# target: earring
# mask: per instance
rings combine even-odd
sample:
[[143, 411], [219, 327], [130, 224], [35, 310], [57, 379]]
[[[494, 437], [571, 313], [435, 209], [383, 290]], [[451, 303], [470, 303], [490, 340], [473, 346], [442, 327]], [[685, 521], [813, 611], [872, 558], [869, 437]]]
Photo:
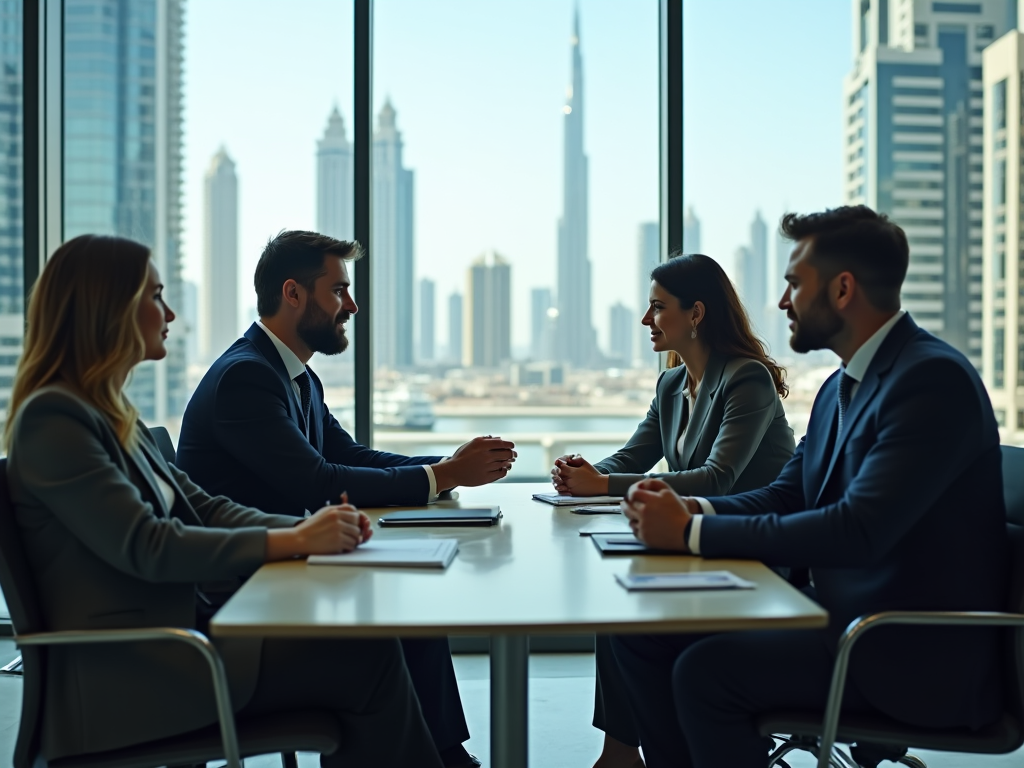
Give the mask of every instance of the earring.
[[696, 326], [693, 326], [690, 337], [692, 339], [696, 339], [697, 335]]

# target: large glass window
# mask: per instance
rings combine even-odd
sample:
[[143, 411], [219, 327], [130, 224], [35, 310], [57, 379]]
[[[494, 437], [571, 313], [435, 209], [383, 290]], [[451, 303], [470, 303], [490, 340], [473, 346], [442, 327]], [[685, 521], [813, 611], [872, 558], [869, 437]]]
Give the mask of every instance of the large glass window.
[[[302, 0], [285, 5], [264, 3], [257, 14], [246, 0], [192, 3], [181, 0], [65, 0], [64, 67], [64, 228], [67, 239], [82, 233], [118, 234], [149, 245], [166, 287], [165, 295], [178, 317], [171, 327], [168, 359], [137, 367], [128, 391], [147, 423], [167, 425], [175, 434], [188, 397], [208, 367], [256, 318], [252, 271], [266, 241], [282, 229], [315, 229], [351, 238], [351, 131], [352, 55], [352, 3]], [[351, 356], [344, 360], [313, 361], [328, 388], [346, 387], [344, 402], [352, 402]]]
[[471, 436], [496, 433], [516, 441], [520, 457], [511, 478], [522, 479], [546, 475], [553, 455], [578, 450], [596, 461], [623, 444], [646, 411], [654, 392], [658, 361], [641, 342], [639, 319], [647, 305], [647, 274], [658, 258], [658, 3], [539, 2], [491, 3], [457, 0], [424, 3], [379, 0], [375, 3], [374, 100], [375, 105], [372, 333], [375, 359], [374, 443], [381, 448], [416, 454], [446, 454]]

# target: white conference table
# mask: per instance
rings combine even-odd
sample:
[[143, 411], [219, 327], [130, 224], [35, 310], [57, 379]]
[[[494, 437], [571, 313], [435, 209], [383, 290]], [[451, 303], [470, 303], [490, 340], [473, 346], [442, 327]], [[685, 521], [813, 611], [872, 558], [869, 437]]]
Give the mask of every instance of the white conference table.
[[[442, 502], [444, 507], [500, 506], [504, 516], [499, 525], [488, 527], [375, 528], [375, 536], [403, 538], [428, 536], [459, 539], [459, 553], [447, 570], [392, 568], [309, 566], [303, 560], [270, 564], [261, 568], [212, 619], [210, 631], [218, 637], [327, 637], [342, 638], [488, 635], [491, 639], [491, 768], [523, 768], [527, 765], [528, 635], [607, 633], [693, 633], [758, 629], [823, 628], [827, 623], [827, 613], [761, 563], [737, 560], [706, 560], [690, 556], [603, 556], [578, 529], [599, 516], [581, 515], [532, 500], [532, 493], [549, 492], [551, 485], [504, 483], [460, 491], [459, 502]], [[615, 582], [614, 574], [727, 570], [758, 585], [753, 590], [629, 593]], [[373, 520], [392, 509], [365, 510]]]

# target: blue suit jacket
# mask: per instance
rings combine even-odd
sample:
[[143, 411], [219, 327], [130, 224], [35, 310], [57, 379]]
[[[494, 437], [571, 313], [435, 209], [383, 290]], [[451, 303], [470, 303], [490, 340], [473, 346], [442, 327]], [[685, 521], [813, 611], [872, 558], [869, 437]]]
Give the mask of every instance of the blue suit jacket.
[[[989, 398], [973, 366], [948, 344], [925, 332], [907, 315], [894, 326], [873, 359], [847, 413], [838, 448], [835, 452], [838, 374], [823, 385], [813, 406], [807, 433], [776, 481], [767, 487], [739, 495], [709, 499], [718, 514], [703, 519], [700, 545], [703, 556], [755, 558], [773, 565], [811, 568], [818, 600], [830, 613], [830, 645], [856, 616], [887, 610], [1006, 610], [1008, 554], [998, 430]], [[921, 628], [883, 628], [871, 631], [857, 646], [852, 657], [851, 680], [875, 707], [905, 722], [926, 726], [982, 726], [995, 719], [1001, 707], [996, 630]]]
[[343, 490], [348, 492], [351, 503], [366, 507], [389, 505], [422, 505], [428, 501], [429, 481], [422, 465], [436, 463], [441, 457], [431, 456], [409, 457], [373, 450], [357, 443], [337, 422], [324, 403], [322, 383], [311, 369], [307, 369], [313, 384], [310, 435], [307, 441], [301, 414], [284, 364], [268, 335], [255, 323], [208, 370], [185, 410], [177, 453], [177, 465], [210, 494], [226, 496], [239, 503], [273, 513], [302, 516], [305, 510], [315, 511], [327, 503], [337, 503]]

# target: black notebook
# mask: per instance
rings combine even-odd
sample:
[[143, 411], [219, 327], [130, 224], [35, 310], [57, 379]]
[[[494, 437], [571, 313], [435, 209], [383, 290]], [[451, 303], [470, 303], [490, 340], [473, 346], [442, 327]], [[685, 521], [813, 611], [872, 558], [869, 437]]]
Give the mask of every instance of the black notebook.
[[412, 526], [489, 526], [497, 524], [501, 516], [500, 507], [490, 507], [453, 509], [443, 508], [432, 508], [398, 511], [385, 514], [379, 518], [379, 525], [383, 527]]
[[649, 548], [637, 539], [630, 533], [624, 534], [595, 534], [590, 537], [597, 549], [604, 555], [628, 555], [632, 554], [659, 555], [680, 555], [684, 552]]

